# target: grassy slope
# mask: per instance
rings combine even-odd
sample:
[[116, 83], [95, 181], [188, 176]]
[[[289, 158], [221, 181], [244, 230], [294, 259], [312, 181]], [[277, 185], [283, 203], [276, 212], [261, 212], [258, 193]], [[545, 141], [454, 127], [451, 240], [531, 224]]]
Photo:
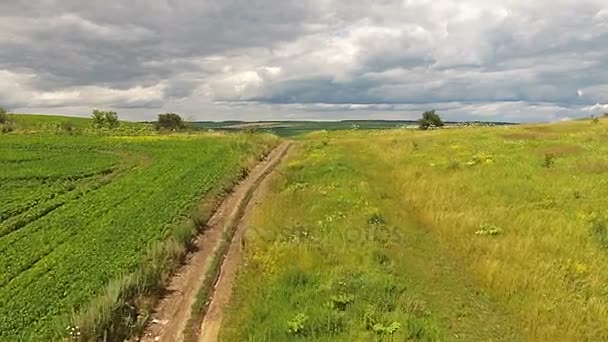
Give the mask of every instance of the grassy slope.
[[[25, 114], [9, 114], [9, 119], [13, 124], [16, 131], [36, 131], [47, 130], [54, 125], [61, 125], [67, 123], [76, 129], [81, 130], [90, 127], [92, 122], [93, 121], [89, 118], [55, 115]], [[142, 125], [141, 123], [124, 121], [121, 121], [121, 126], [126, 127], [137, 127]]]
[[[363, 341], [390, 336], [392, 326], [394, 339], [487, 341], [492, 340], [603, 340], [608, 338], [608, 308], [605, 289], [608, 279], [608, 219], [605, 175], [608, 170], [608, 120], [594, 126], [588, 120], [562, 124], [416, 132], [403, 131], [314, 133], [300, 142], [269, 197], [258, 210], [248, 234], [246, 257], [236, 288], [234, 302], [223, 330], [223, 340], [281, 341], [294, 339], [326, 341]], [[502, 232], [497, 235], [483, 235], [494, 228]]]
[[[192, 135], [188, 136], [172, 135], [145, 137], [114, 137], [10, 134], [0, 137], [0, 252], [0, 340], [53, 340], [65, 332], [65, 325], [72, 311], [89, 310], [81, 322], [89, 324], [108, 324], [108, 316], [125, 309], [126, 291], [154, 290], [167, 274], [172, 258], [184, 255], [182, 246], [196, 229], [189, 224], [189, 215], [203, 223], [211, 208], [203, 202], [204, 213], [196, 210], [199, 199], [209, 194], [217, 197], [225, 187], [229, 187], [258, 156], [277, 142], [276, 137], [215, 134]], [[86, 306], [94, 298], [100, 298], [90, 309]], [[96, 327], [80, 326], [89, 333]], [[123, 278], [126, 274], [137, 274], [137, 277]], [[162, 244], [163, 240], [172, 240], [171, 245]]]
[[91, 119], [87, 118], [53, 115], [22, 114], [12, 114], [8, 117], [10, 121], [14, 122], [17, 127], [23, 129], [34, 129], [42, 126], [46, 124], [53, 124], [57, 123], [61, 124], [67, 122], [71, 123], [74, 127], [83, 128], [91, 126]]

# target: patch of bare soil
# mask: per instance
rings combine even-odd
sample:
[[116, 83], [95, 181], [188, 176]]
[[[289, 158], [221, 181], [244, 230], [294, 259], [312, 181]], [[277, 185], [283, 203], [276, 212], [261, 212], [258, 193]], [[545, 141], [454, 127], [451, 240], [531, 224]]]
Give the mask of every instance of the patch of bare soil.
[[[195, 251], [188, 256], [185, 263], [172, 279], [168, 287], [166, 296], [160, 300], [152, 315], [140, 341], [149, 342], [153, 341], [174, 342], [183, 341], [183, 333], [191, 314], [191, 310], [197, 293], [204, 281], [205, 276], [212, 265], [212, 260], [216, 250], [221, 243], [224, 232], [242, 219], [243, 211], [238, 209], [246, 206], [250, 197], [246, 196], [273, 170], [290, 147], [290, 142], [284, 142], [272, 151], [264, 161], [259, 163], [249, 174], [246, 178], [235, 187], [232, 193], [226, 197], [209, 221], [206, 230], [195, 242]], [[235, 233], [235, 239], [243, 233]], [[226, 257], [225, 262], [234, 258]], [[231, 244], [229, 252], [234, 248]], [[241, 230], [240, 225], [237, 229]], [[222, 274], [224, 270], [222, 265]]]

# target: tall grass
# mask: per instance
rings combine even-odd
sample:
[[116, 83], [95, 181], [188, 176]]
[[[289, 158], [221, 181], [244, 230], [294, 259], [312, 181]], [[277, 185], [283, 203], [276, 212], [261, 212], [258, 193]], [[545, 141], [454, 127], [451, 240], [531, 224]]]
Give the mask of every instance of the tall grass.
[[315, 133], [307, 136], [275, 182], [271, 196], [261, 205], [249, 229], [246, 255], [235, 291], [235, 299], [222, 332], [223, 340], [354, 340], [477, 340], [600, 341], [608, 337], [608, 306], [605, 287], [608, 282], [607, 216], [605, 191], [608, 156], [608, 121], [602, 120], [596, 124], [586, 121], [550, 125], [440, 130], [429, 132], [400, 131]]

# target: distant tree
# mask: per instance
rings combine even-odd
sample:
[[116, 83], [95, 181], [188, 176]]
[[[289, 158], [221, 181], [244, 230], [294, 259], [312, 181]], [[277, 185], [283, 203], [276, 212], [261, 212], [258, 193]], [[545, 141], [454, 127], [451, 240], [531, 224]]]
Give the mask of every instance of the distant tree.
[[118, 116], [116, 112], [105, 112], [105, 119], [107, 127], [111, 129], [117, 128], [120, 124], [119, 119], [118, 121]]
[[93, 110], [92, 117], [93, 122], [92, 123], [93, 127], [99, 129], [104, 128], [113, 129], [118, 127], [120, 123], [118, 119], [118, 116], [116, 112], [108, 111]]
[[422, 114], [422, 118], [420, 119], [419, 120], [419, 127], [421, 130], [425, 130], [429, 128], [430, 127], [440, 127], [444, 126], [444, 124], [440, 117], [436, 112], [435, 110], [430, 110], [432, 111], [427, 111]]
[[8, 118], [7, 110], [2, 107], [0, 107], [0, 124], [4, 124], [8, 122], [9, 121]]
[[164, 114], [158, 114], [158, 120], [156, 126], [158, 130], [164, 129], [169, 130], [179, 130], [185, 128], [186, 126], [182, 118], [178, 114], [174, 113], [166, 113]]
[[98, 110], [93, 110], [92, 117], [92, 126], [95, 128], [100, 128], [104, 127], [105, 123], [105, 116], [103, 112]]

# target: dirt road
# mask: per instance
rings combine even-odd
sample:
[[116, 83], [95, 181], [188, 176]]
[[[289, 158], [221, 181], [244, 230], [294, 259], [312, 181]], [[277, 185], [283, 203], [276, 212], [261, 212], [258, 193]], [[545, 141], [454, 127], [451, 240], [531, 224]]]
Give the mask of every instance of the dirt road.
[[[182, 341], [184, 330], [191, 314], [191, 310], [197, 293], [204, 281], [205, 276], [211, 267], [213, 256], [221, 243], [225, 230], [238, 228], [225, 260], [215, 292], [224, 285], [227, 269], [234, 267], [233, 273], [235, 273], [237, 264], [231, 266], [231, 260], [236, 260], [234, 256], [234, 243], [242, 234], [242, 224], [238, 224], [247, 212], [245, 208], [252, 198], [251, 194], [273, 170], [287, 152], [290, 146], [290, 142], [284, 142], [271, 152], [267, 158], [256, 166], [243, 181], [236, 186], [231, 194], [226, 197], [209, 221], [205, 233], [199, 237], [195, 243], [195, 252], [190, 255], [185, 264], [172, 279], [167, 290], [167, 295], [160, 300], [146, 328], [141, 340], [147, 342], [155, 341], [172, 342]], [[215, 295], [207, 313], [217, 315], [217, 303], [214, 307]]]
[[256, 205], [260, 203], [266, 192], [271, 177], [266, 177], [256, 189], [251, 200], [248, 204], [244, 214], [241, 218], [225, 259], [222, 264], [220, 274], [216, 283], [212, 297], [206, 314], [200, 328], [198, 342], [214, 342], [218, 340], [220, 330], [226, 308], [229, 304], [232, 293], [233, 286], [241, 259], [242, 245], [243, 237], [245, 233], [247, 223]]

